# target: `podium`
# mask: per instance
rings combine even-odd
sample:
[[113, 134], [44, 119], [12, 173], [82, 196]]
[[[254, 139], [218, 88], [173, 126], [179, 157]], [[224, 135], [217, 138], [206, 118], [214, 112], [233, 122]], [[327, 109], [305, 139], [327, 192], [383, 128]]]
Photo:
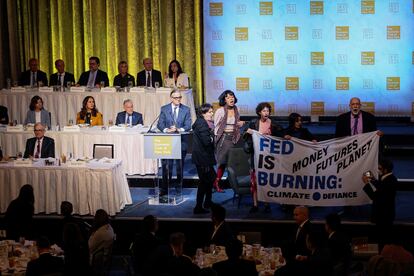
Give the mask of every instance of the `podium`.
[[[163, 176], [161, 180], [160, 180], [158, 171], [155, 177], [154, 186], [155, 193], [149, 199], [149, 205], [177, 205], [183, 202], [182, 186], [183, 172], [183, 164], [181, 146], [181, 135], [185, 133], [146, 133], [144, 136], [144, 159], [157, 159], [158, 163], [157, 167], [159, 171], [159, 164], [162, 163]], [[174, 159], [181, 163], [181, 178], [177, 175], [175, 179], [172, 177], [174, 172]]]

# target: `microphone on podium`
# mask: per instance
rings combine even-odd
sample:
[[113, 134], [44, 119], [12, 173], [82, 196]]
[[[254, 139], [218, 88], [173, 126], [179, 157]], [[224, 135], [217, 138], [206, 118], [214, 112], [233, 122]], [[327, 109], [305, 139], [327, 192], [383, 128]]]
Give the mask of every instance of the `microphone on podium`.
[[160, 112], [158, 115], [151, 124], [148, 131], [146, 132], [149, 133], [155, 133], [154, 129], [153, 131], [152, 128], [154, 124], [159, 118], [161, 114]]

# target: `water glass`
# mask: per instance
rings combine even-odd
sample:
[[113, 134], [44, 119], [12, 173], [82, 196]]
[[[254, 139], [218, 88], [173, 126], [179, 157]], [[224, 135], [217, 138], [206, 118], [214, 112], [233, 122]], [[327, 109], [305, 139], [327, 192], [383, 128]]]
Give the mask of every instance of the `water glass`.
[[73, 119], [69, 119], [68, 125], [71, 126], [73, 126]]
[[9, 78], [7, 78], [7, 89], [10, 90], [11, 88], [11, 79]]
[[113, 126], [113, 120], [110, 119], [108, 122], [108, 124], [109, 126]]
[[105, 87], [105, 82], [103, 81], [100, 82], [100, 87], [103, 88]]
[[38, 83], [37, 81], [38, 87], [43, 87], [43, 85], [44, 85], [42, 81], [38, 81]]
[[18, 87], [18, 81], [13, 81], [13, 87]]
[[66, 86], [70, 91], [71, 85], [72, 87], [72, 82], [70, 81], [68, 81], [66, 85]]
[[157, 90], [160, 86], [160, 83], [159, 82], [155, 82], [155, 87]]

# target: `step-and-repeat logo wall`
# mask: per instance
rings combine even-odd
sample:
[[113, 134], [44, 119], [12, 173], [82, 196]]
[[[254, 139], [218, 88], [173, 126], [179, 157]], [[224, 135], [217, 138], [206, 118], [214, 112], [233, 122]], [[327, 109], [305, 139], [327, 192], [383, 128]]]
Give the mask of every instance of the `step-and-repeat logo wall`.
[[212, 1], [204, 0], [204, 40], [206, 101], [215, 103], [222, 90], [229, 89], [234, 91], [239, 100], [238, 105], [242, 114], [255, 114], [255, 108], [258, 103], [264, 101], [270, 102], [274, 107], [273, 114], [286, 115], [292, 112], [298, 112], [304, 115], [334, 115], [348, 110], [349, 98], [356, 96], [360, 98], [364, 109], [379, 115], [414, 115], [414, 0], [348, 0], [326, 1], [287, 0], [269, 1], [245, 0], [235, 1]]

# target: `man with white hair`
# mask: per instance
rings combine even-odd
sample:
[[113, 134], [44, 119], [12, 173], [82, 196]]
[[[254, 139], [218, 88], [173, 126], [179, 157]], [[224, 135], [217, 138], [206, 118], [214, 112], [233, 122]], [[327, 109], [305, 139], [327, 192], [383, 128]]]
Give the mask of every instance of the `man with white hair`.
[[125, 99], [123, 103], [124, 111], [117, 114], [116, 121], [116, 125], [123, 124], [125, 124], [129, 126], [134, 126], [139, 124], [143, 125], [143, 118], [142, 114], [137, 112], [133, 111], [133, 103], [131, 99]]
[[34, 126], [34, 131], [35, 137], [31, 138], [26, 141], [26, 146], [24, 154], [24, 158], [29, 158], [30, 156], [36, 158], [46, 158], [50, 157], [55, 158], [55, 146], [54, 139], [44, 136], [46, 131], [45, 126], [40, 123], [36, 123]]
[[311, 230], [311, 223], [309, 217], [309, 210], [307, 207], [303, 206], [297, 206], [294, 210], [293, 214], [294, 216], [295, 223], [296, 223], [298, 227], [295, 233], [295, 242], [296, 254], [299, 255], [303, 256], [307, 256], [309, 255], [309, 251], [306, 244], [306, 238], [309, 233]]

